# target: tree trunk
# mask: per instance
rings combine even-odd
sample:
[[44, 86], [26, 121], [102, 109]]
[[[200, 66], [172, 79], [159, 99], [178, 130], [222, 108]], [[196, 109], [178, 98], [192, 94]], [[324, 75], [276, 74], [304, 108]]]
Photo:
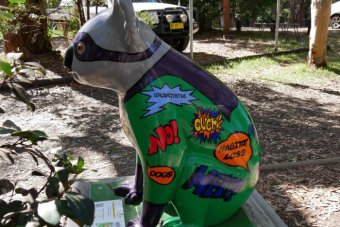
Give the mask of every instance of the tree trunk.
[[9, 1], [7, 0], [0, 0], [0, 5], [3, 6], [8, 6], [9, 5]]
[[298, 21], [299, 25], [303, 25], [304, 21], [304, 16], [305, 12], [304, 5], [304, 0], [300, 0], [299, 5], [299, 12]]
[[308, 62], [310, 66], [318, 68], [322, 67], [327, 66], [326, 56], [327, 46], [328, 30], [331, 8], [331, 0], [311, 0], [311, 25], [309, 45]]
[[224, 19], [223, 32], [225, 36], [228, 32], [229, 34], [230, 28], [230, 13], [229, 15], [230, 8], [230, 4], [229, 0], [223, 0], [223, 17]]
[[79, 16], [80, 24], [81, 26], [85, 24], [86, 21], [84, 13], [82, 0], [76, 0], [77, 10], [78, 8]]
[[52, 47], [50, 39], [48, 35], [47, 19], [46, 15], [45, 4], [44, 0], [29, 0], [26, 4], [26, 10], [20, 13], [20, 16], [12, 22], [19, 29], [9, 30], [4, 33], [4, 49], [5, 53], [18, 51], [23, 52], [23, 59], [30, 59], [34, 55], [48, 53], [52, 51]]
[[289, 23], [295, 23], [296, 21], [296, 0], [290, 0], [289, 3], [290, 1], [289, 5], [290, 3], [290, 10], [289, 21], [288, 19]]
[[90, 0], [86, 0], [86, 5], [87, 9], [86, 12], [87, 16], [87, 20], [91, 19], [90, 18]]

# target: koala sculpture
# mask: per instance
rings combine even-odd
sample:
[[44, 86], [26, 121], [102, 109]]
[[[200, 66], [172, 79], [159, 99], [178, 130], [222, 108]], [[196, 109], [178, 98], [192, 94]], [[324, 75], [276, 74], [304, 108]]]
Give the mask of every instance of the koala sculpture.
[[[79, 31], [65, 55], [65, 64], [74, 74], [75, 80], [82, 84], [114, 90], [118, 93], [122, 126], [136, 149], [137, 155], [135, 181], [132, 185], [126, 184], [115, 189], [115, 193], [124, 197], [127, 204], [138, 204], [142, 202], [142, 213], [140, 218], [128, 221], [128, 226], [154, 227], [158, 224], [166, 206], [172, 204], [179, 218], [173, 222], [173, 226], [213, 226], [224, 222], [238, 210], [251, 194], [258, 178], [260, 155], [260, 146], [253, 123], [245, 107], [230, 89], [212, 75], [172, 48], [156, 36], [151, 29], [136, 17], [130, 0], [113, 0], [113, 7], [101, 13], [86, 23]], [[160, 23], [165, 23], [164, 19], [160, 17]]]

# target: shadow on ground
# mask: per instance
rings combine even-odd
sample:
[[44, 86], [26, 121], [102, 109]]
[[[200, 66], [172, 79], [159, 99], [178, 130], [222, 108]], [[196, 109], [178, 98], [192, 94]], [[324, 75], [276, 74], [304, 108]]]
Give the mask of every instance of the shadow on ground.
[[[303, 97], [297, 98], [290, 93], [283, 93], [273, 90], [270, 85], [238, 81], [232, 86], [248, 108], [257, 127], [262, 149], [262, 165], [277, 163], [293, 162], [305, 160], [340, 157], [340, 138], [336, 135], [340, 135], [339, 122], [339, 116], [333, 103], [321, 103], [317, 100]], [[331, 210], [337, 203], [337, 193], [333, 197], [334, 202], [325, 200], [323, 192], [332, 193], [339, 185], [340, 168], [337, 164], [331, 165], [294, 168], [280, 171], [260, 173], [260, 179], [257, 188], [261, 194], [273, 207], [289, 226], [336, 226], [339, 213]], [[322, 95], [339, 96], [338, 91], [330, 92], [323, 90], [315, 90]], [[299, 91], [308, 93], [309, 87], [302, 87], [286, 84], [294, 87]], [[328, 209], [321, 209], [317, 216], [312, 212], [320, 206], [328, 206]]]
[[233, 87], [235, 91], [241, 98], [245, 98], [244, 102], [248, 107], [251, 114], [257, 127], [263, 153], [263, 164], [323, 158], [328, 157], [334, 157], [340, 155], [340, 140], [337, 135], [339, 135], [340, 131], [338, 127], [339, 119], [338, 115], [333, 108], [332, 103], [321, 103], [314, 99], [297, 98], [290, 95], [277, 92], [270, 88], [269, 85], [239, 81]]
[[[262, 149], [262, 165], [267, 164], [333, 157], [339, 156], [340, 146], [339, 130], [338, 126], [339, 122], [338, 114], [332, 110], [329, 103], [320, 103], [318, 100], [292, 97], [290, 93], [283, 93], [273, 90], [270, 85], [241, 81], [237, 81], [230, 85], [248, 108], [257, 127]], [[92, 160], [92, 165], [98, 165], [97, 172], [106, 171], [106, 166], [101, 166], [93, 157], [97, 153], [101, 153], [113, 166], [118, 176], [130, 175], [134, 174], [135, 153], [133, 147], [123, 142], [126, 138], [121, 129], [119, 121], [117, 97], [114, 92], [106, 90], [75, 85], [70, 87], [76, 92], [99, 103], [97, 109], [89, 108], [90, 103], [83, 103], [81, 107], [78, 102], [72, 105], [78, 105], [78, 111], [83, 112], [78, 116], [69, 116], [76, 120], [69, 126], [80, 129], [82, 136], [62, 136], [63, 147], [76, 148], [81, 144], [86, 158]], [[292, 221], [287, 215], [294, 215], [296, 222], [304, 226], [309, 226], [314, 221], [301, 211], [301, 204], [283, 185], [293, 185], [298, 188], [333, 187], [338, 187], [339, 170], [330, 166], [294, 169], [273, 173], [267, 172], [262, 174], [259, 183], [259, 190], [263, 197], [270, 201], [279, 214], [287, 221]], [[298, 90], [308, 88], [287, 84]], [[66, 114], [55, 112], [55, 114]]]
[[[339, 186], [339, 181], [340, 169], [337, 163], [332, 165], [303, 167], [270, 172], [262, 172], [257, 187], [257, 189], [264, 198], [271, 203], [271, 207], [275, 210], [288, 226], [319, 226], [336, 227], [339, 222], [340, 213], [336, 208], [338, 204], [337, 200], [338, 196], [337, 189]], [[330, 199], [328, 196], [334, 196]]]

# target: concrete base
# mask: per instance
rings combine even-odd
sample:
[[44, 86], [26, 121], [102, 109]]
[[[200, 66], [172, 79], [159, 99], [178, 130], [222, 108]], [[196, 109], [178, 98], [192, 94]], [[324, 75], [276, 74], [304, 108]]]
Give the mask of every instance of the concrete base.
[[[238, 226], [247, 227], [288, 227], [256, 190], [255, 190], [247, 201], [238, 212], [235, 213], [227, 222], [214, 227]], [[133, 176], [128, 177], [120, 177], [96, 180], [85, 180], [76, 182], [73, 187], [73, 191], [78, 192], [94, 200], [95, 202], [122, 199], [113, 194], [112, 189], [120, 184], [135, 180]], [[123, 204], [125, 223], [129, 220], [140, 216], [141, 206], [132, 206]], [[168, 214], [163, 214], [161, 221], [173, 217], [169, 211]], [[78, 226], [70, 220], [68, 220], [68, 227]], [[168, 211], [174, 210], [170, 204], [169, 206]], [[111, 225], [102, 225], [105, 226], [113, 226]]]

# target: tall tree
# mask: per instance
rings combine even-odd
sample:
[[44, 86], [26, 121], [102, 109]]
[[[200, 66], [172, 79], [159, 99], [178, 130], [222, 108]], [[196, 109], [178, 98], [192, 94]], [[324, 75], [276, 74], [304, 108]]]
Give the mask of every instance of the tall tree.
[[47, 53], [52, 51], [52, 47], [50, 39], [48, 35], [47, 20], [45, 5], [45, 0], [35, 0], [19, 1], [11, 0], [12, 4], [8, 5], [7, 12], [13, 16], [7, 17], [2, 21], [0, 28], [4, 38], [4, 52], [10, 52], [19, 51], [24, 53], [24, 58], [31, 58], [33, 55]]
[[331, 6], [332, 0], [311, 0], [311, 26], [309, 43], [308, 64], [313, 67], [319, 68], [327, 65], [326, 57], [327, 47], [328, 29], [330, 17], [331, 10]]
[[304, 19], [305, 12], [304, 3], [305, 5], [305, 0], [300, 0], [299, 3], [299, 9], [298, 18], [298, 22], [301, 26], [303, 24], [305, 17]]
[[297, 4], [297, 1], [295, 0], [289, 0], [290, 9], [289, 22], [290, 23], [296, 23], [296, 17], [297, 11], [296, 13], [297, 6], [296, 8]]
[[82, 0], [75, 0], [75, 4], [76, 3], [79, 14], [80, 26], [81, 24], [81, 26], [85, 24], [86, 20], [83, 7], [83, 3]]
[[228, 0], [223, 0], [223, 21], [224, 19], [223, 28], [223, 33], [225, 34], [229, 33], [230, 29], [229, 26], [230, 28], [230, 1]]

